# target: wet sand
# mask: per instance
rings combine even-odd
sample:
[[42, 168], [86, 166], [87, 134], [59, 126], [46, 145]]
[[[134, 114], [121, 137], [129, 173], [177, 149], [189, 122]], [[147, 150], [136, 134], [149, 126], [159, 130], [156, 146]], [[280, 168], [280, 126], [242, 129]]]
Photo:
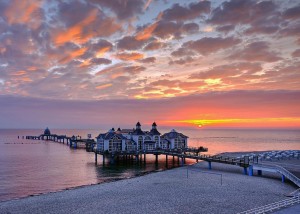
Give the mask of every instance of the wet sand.
[[[148, 174], [144, 176], [107, 183], [68, 190], [4, 202], [0, 202], [0, 213], [107, 213], [236, 213], [285, 199], [287, 194], [297, 189], [292, 183], [281, 183], [280, 175], [273, 175], [260, 177], [243, 175], [243, 170], [241, 167], [212, 163], [213, 170], [207, 170], [207, 162], [200, 162], [190, 167], [182, 167], [170, 170]], [[190, 168], [187, 179], [187, 169]], [[221, 183], [221, 173], [222, 175], [222, 186]]]

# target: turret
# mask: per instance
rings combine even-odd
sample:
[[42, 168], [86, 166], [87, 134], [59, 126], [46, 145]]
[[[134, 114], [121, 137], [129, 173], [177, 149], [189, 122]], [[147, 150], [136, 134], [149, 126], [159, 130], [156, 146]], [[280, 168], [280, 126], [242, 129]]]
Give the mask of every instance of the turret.
[[155, 122], [153, 122], [152, 127], [152, 129], [157, 129], [157, 126]]
[[136, 127], [137, 130], [141, 130], [141, 126], [140, 122], [137, 122]]

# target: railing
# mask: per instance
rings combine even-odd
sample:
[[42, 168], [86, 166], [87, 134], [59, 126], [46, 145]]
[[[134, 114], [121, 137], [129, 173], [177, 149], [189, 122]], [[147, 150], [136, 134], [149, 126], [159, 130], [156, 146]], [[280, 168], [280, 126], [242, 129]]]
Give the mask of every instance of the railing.
[[249, 210], [238, 213], [239, 214], [261, 214], [270, 212], [286, 207], [296, 204], [300, 203], [300, 195], [297, 195], [297, 196], [277, 202], [273, 203], [263, 206]]
[[279, 173], [283, 175], [299, 187], [300, 187], [300, 179], [292, 173], [283, 167], [282, 167], [278, 165], [262, 164], [256, 164], [252, 166], [258, 166], [270, 168], [274, 169]]

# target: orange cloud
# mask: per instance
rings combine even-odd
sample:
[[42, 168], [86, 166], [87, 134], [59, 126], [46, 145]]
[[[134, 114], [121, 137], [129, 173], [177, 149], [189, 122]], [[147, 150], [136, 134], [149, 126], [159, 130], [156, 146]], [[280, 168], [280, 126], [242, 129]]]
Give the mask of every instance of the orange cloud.
[[105, 84], [99, 85], [94, 88], [98, 89], [104, 89], [112, 86], [112, 84], [110, 83]]
[[139, 32], [137, 34], [135, 37], [135, 39], [140, 41], [141, 40], [145, 40], [149, 39], [152, 35], [153, 32], [156, 28], [158, 24], [156, 23], [158, 22], [156, 22], [152, 24], [146, 27], [146, 28]]
[[97, 17], [98, 11], [97, 9], [93, 9], [85, 19], [68, 29], [67, 29], [64, 31], [60, 31], [54, 38], [54, 43], [58, 46], [62, 45], [67, 42], [72, 41], [81, 44], [86, 42], [91, 38], [94, 36], [92, 32], [87, 33], [83, 33], [85, 27], [89, 25], [95, 21]]
[[131, 52], [133, 53], [120, 53], [115, 55], [115, 57], [121, 60], [128, 61], [132, 61], [142, 59], [144, 58], [144, 54], [139, 53], [135, 52]]
[[40, 8], [42, 1], [38, 0], [34, 1], [35, 0], [24, 0], [20, 1], [18, 0], [13, 0], [12, 2], [11, 0], [9, 7], [5, 10], [4, 14], [7, 19], [8, 24], [25, 24], [29, 26], [34, 29], [35, 29], [40, 26], [41, 22], [41, 18], [35, 16], [39, 16], [39, 13], [37, 12]]
[[104, 48], [100, 48], [95, 55], [96, 55], [97, 58], [103, 57], [103, 55], [107, 52], [111, 50], [111, 47], [102, 47]]
[[78, 57], [82, 55], [86, 52], [88, 48], [86, 47], [82, 48], [76, 50], [72, 52], [67, 53], [66, 52], [67, 56], [59, 60], [59, 62], [65, 64]]
[[19, 71], [10, 75], [14, 76], [21, 76], [27, 74], [26, 71], [20, 70], [22, 71]]

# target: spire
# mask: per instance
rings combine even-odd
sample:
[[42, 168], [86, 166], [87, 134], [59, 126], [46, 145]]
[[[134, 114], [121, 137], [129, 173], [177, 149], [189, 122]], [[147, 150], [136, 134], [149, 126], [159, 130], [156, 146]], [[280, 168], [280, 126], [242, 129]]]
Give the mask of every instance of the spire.
[[153, 121], [152, 128], [153, 129], [157, 129], [157, 124], [154, 122]]
[[140, 122], [137, 122], [136, 127], [136, 129], [141, 129], [141, 125]]

